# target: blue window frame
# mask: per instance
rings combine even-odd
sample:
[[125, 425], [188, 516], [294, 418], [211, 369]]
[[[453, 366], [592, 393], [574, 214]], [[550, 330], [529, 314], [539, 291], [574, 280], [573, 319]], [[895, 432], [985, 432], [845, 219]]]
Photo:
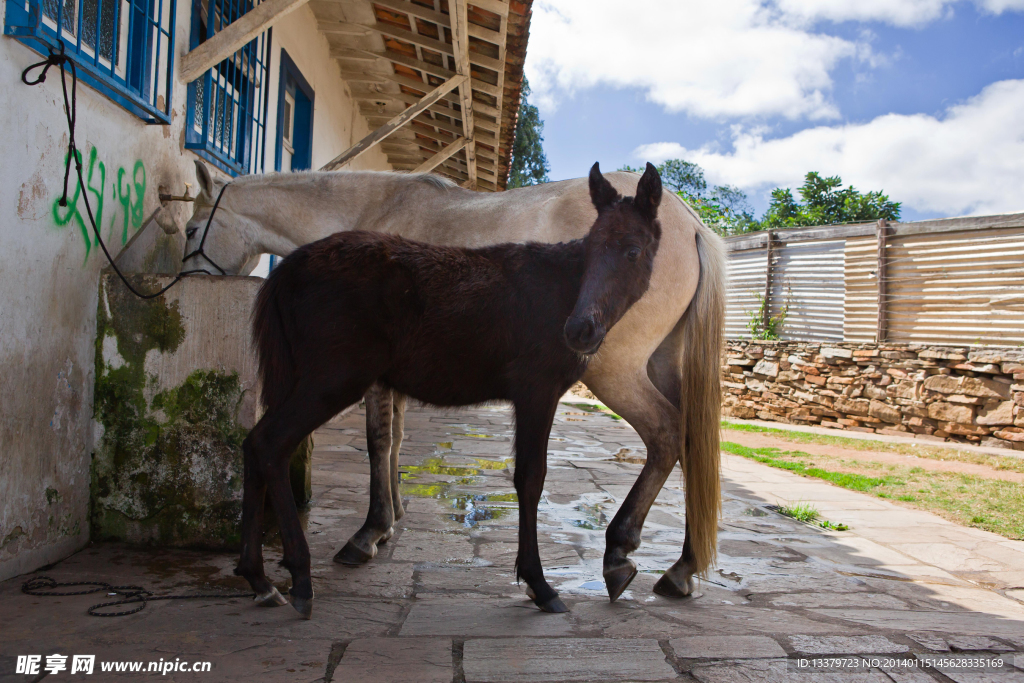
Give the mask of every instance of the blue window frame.
[[282, 49], [280, 70], [276, 135], [275, 170], [282, 171], [305, 170], [311, 168], [311, 151], [314, 105], [314, 92], [285, 50]]
[[6, 0], [5, 32], [44, 55], [60, 41], [77, 66], [79, 78], [148, 122], [168, 124], [171, 118], [176, 0]]
[[[269, 29], [189, 85], [185, 147], [194, 151], [232, 175], [259, 173], [264, 170], [265, 135], [271, 34]], [[191, 43], [193, 49], [252, 9], [259, 0], [193, 0]]]

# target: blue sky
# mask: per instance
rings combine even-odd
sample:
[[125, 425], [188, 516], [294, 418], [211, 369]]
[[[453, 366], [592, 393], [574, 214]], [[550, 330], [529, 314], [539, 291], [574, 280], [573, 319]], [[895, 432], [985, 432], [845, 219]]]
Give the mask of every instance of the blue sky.
[[1024, 1], [872, 0], [720, 0], [713, 9], [698, 0], [634, 0], [630, 19], [617, 18], [623, 5], [607, 0], [536, 0], [526, 68], [545, 126], [545, 146], [554, 180], [582, 176], [597, 159], [606, 170], [679, 156], [702, 164], [713, 182], [736, 185], [746, 191], [759, 215], [773, 186], [798, 186], [806, 170], [839, 175], [862, 190], [882, 189], [904, 204], [904, 220], [953, 215], [1024, 211]]

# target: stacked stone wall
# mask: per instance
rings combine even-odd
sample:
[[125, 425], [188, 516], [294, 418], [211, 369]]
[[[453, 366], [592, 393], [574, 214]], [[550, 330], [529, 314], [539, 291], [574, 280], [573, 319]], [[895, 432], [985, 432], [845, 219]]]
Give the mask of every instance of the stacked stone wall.
[[1024, 348], [962, 347], [913, 344], [870, 344], [775, 341], [728, 341], [722, 371], [724, 395], [723, 414], [727, 417], [764, 420], [943, 441], [950, 441], [1024, 450]]

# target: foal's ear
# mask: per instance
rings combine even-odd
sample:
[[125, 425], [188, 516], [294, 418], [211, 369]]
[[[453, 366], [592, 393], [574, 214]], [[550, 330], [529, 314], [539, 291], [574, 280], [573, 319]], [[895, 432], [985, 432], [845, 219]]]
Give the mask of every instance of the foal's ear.
[[205, 164], [200, 160], [195, 160], [196, 172], [197, 180], [201, 191], [206, 193], [208, 197], [213, 198], [215, 194], [214, 189], [214, 182], [209, 170]]
[[589, 186], [591, 198], [594, 205], [599, 211], [616, 202], [621, 198], [618, 193], [602, 174], [599, 167], [599, 163], [595, 162], [590, 171], [589, 178]]
[[643, 216], [652, 222], [657, 216], [657, 211], [662, 195], [662, 184], [658, 170], [648, 161], [645, 171], [638, 184], [634, 205]]

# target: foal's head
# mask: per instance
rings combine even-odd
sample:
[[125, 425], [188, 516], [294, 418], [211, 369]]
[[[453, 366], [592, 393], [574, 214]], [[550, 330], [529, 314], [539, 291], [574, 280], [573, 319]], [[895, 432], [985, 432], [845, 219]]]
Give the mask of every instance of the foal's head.
[[661, 179], [655, 167], [649, 162], [637, 188], [636, 196], [623, 198], [601, 174], [599, 164], [595, 163], [590, 172], [589, 180], [591, 199], [598, 212], [598, 217], [585, 241], [586, 247], [585, 274], [577, 303], [564, 328], [565, 339], [570, 348], [582, 354], [593, 354], [598, 350], [607, 332], [647, 290], [661, 234], [661, 226], [657, 219], [657, 211], [662, 195]]

